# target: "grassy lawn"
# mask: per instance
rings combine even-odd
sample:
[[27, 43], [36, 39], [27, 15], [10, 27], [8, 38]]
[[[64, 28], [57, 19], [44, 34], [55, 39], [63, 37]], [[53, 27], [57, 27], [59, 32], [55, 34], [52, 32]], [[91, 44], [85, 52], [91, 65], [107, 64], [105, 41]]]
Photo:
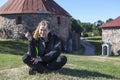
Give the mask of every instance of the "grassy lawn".
[[11, 69], [12, 68], [21, 67], [23, 64], [21, 56], [17, 55], [5, 54], [0, 54], [0, 70]]
[[0, 42], [0, 70], [2, 70], [12, 68], [21, 66], [23, 63], [20, 61], [22, 60], [20, 55], [22, 55], [27, 52], [27, 41], [23, 40], [9, 40], [1, 39]]
[[27, 41], [23, 40], [6, 40], [2, 39], [1, 41], [0, 39], [0, 54], [3, 54], [1, 53], [5, 54], [9, 54], [22, 55], [26, 52], [27, 52]]
[[116, 58], [120, 58], [120, 56], [118, 55], [116, 56], [108, 56], [111, 57]]
[[[23, 65], [22, 58], [21, 60], [23, 54], [26, 52], [27, 48], [27, 42], [25, 41], [19, 40], [21, 41], [9, 40], [0, 40], [0, 59], [0, 80], [120, 80], [120, 60], [112, 60], [108, 58], [110, 57], [103, 58], [105, 59], [89, 56], [79, 56], [67, 54], [61, 54], [67, 56], [68, 60], [67, 64], [60, 70], [59, 71], [46, 74], [37, 74], [32, 76], [28, 75], [28, 67], [24, 67], [25, 65], [24, 63]], [[19, 51], [18, 52], [18, 53], [15, 52]], [[12, 46], [13, 48], [10, 47]], [[7, 51], [6, 49], [7, 47]], [[11, 53], [12, 52], [14, 53]]]

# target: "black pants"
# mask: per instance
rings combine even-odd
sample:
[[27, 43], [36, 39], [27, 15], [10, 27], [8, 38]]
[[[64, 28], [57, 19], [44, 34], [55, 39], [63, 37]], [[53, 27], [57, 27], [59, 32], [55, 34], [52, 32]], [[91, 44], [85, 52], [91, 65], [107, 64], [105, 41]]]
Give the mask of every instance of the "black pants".
[[[37, 71], [43, 73], [41, 72], [45, 72], [43, 71], [47, 69], [52, 70], [57, 70], [61, 68], [63, 67], [61, 66], [64, 66], [67, 61], [67, 58], [64, 56], [56, 56], [55, 60], [54, 58], [53, 61], [49, 62], [50, 63], [44, 62], [38, 62], [37, 64], [33, 64], [33, 61], [31, 61], [31, 55], [27, 54], [26, 53], [23, 57], [23, 62], [29, 66], [31, 68], [37, 70]], [[48, 58], [52, 56], [53, 55], [49, 55], [49, 57], [47, 54], [47, 58]], [[55, 57], [55, 56], [54, 55], [54, 57]]]

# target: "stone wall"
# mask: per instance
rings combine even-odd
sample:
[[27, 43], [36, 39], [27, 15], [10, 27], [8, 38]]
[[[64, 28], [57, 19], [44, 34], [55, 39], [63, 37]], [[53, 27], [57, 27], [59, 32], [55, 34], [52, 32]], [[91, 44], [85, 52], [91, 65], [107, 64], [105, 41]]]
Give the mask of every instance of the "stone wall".
[[16, 17], [12, 15], [10, 16], [6, 15], [4, 16], [0, 16], [0, 38], [19, 38], [23, 37], [23, 35], [19, 33], [23, 33], [22, 32], [24, 28], [23, 25], [19, 24], [20, 25], [16, 25], [15, 20]]
[[110, 43], [112, 46], [111, 45], [113, 53], [116, 55], [120, 55], [120, 28], [119, 27], [117, 28], [103, 28], [102, 31], [102, 41], [105, 43]]
[[[71, 26], [70, 17], [58, 15], [44, 14], [19, 14], [15, 15], [13, 14], [11, 15], [0, 15], [0, 38], [22, 38], [24, 37], [23, 33], [25, 29], [31, 31], [29, 32], [33, 32], [36, 28], [36, 27], [41, 20], [45, 19], [49, 21], [50, 21], [51, 25], [51, 29], [53, 34], [55, 34], [59, 37], [60, 37], [63, 42], [66, 42], [69, 36], [69, 32], [71, 28]], [[18, 16], [22, 16], [22, 24], [16, 24], [16, 20]], [[61, 23], [62, 24], [58, 24], [57, 19], [57, 17], [60, 17]]]
[[74, 31], [72, 33], [72, 41], [73, 45], [72, 43], [73, 48], [72, 49], [76, 51], [80, 49], [80, 35], [78, 34]]

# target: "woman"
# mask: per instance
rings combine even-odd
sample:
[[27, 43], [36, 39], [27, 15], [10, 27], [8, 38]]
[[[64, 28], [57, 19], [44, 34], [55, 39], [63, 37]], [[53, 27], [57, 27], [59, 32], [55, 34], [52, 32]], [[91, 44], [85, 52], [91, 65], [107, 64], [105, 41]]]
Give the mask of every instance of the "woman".
[[48, 21], [45, 20], [41, 21], [38, 25], [38, 26], [35, 31], [32, 37], [31, 35], [28, 31], [25, 35], [26, 38], [28, 39], [29, 43], [27, 55], [26, 53], [23, 57], [23, 62], [29, 66], [30, 67], [29, 74], [32, 75], [36, 73], [36, 72], [41, 73], [48, 72], [52, 70], [57, 70], [62, 68], [62, 66], [64, 66], [67, 61], [67, 58], [64, 56], [60, 56], [61, 47], [61, 43], [58, 37], [54, 35], [53, 36], [50, 32], [50, 25]]

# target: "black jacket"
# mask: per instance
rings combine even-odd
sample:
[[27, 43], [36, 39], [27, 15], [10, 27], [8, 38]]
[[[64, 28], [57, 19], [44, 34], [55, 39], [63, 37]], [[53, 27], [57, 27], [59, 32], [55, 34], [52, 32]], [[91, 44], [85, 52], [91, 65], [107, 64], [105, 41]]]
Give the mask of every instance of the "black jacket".
[[34, 38], [30, 41], [29, 42], [28, 51], [32, 58], [33, 57], [38, 57], [36, 56], [40, 57], [39, 56], [44, 60], [42, 61], [46, 61], [48, 57], [44, 56], [48, 54], [54, 55], [55, 54], [60, 55], [61, 47], [61, 42], [57, 36], [53, 35], [50, 33], [48, 35], [48, 39], [46, 43], [41, 37], [40, 39], [36, 40]]

